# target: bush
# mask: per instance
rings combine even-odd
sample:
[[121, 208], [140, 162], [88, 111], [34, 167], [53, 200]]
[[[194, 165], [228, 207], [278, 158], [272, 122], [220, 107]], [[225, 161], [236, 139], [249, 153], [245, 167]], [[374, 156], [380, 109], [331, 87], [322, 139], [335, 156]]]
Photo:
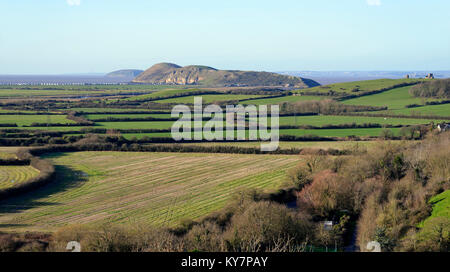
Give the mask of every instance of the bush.
[[246, 252], [256, 252], [274, 250], [283, 250], [276, 246], [280, 246], [280, 241], [286, 242], [284, 246], [288, 245], [293, 247], [308, 242], [312, 237], [312, 225], [306, 217], [294, 213], [284, 206], [269, 202], [256, 202], [250, 204], [243, 212], [235, 215], [232, 219], [231, 225], [225, 234], [225, 240], [227, 251]]
[[288, 180], [294, 185], [296, 189], [301, 190], [307, 185], [311, 183], [312, 182], [312, 178], [311, 173], [308, 169], [303, 166], [298, 166], [298, 167], [291, 169], [287, 172]]
[[389, 139], [393, 139], [395, 136], [393, 132], [391, 131], [393, 130], [387, 129], [383, 129], [380, 133], [380, 138], [387, 140]]
[[311, 185], [306, 186], [298, 195], [298, 206], [309, 213], [325, 219], [332, 218], [342, 210], [353, 211], [353, 206], [354, 202], [353, 197], [353, 182], [344, 179], [329, 170], [324, 171], [315, 175], [314, 180]]
[[208, 221], [198, 225], [193, 226], [191, 230], [187, 234], [185, 237], [186, 241], [186, 245], [189, 251], [210, 252], [220, 252], [225, 250], [225, 248], [221, 228], [216, 224]]
[[81, 251], [86, 252], [167, 252], [184, 251], [183, 243], [175, 236], [166, 230], [153, 228], [152, 227], [137, 225], [124, 225], [118, 226], [108, 225], [104, 225], [99, 228], [95, 228], [77, 225], [63, 227], [55, 233], [54, 238], [50, 246], [50, 250], [64, 252], [68, 242], [73, 241], [78, 241], [81, 245]]

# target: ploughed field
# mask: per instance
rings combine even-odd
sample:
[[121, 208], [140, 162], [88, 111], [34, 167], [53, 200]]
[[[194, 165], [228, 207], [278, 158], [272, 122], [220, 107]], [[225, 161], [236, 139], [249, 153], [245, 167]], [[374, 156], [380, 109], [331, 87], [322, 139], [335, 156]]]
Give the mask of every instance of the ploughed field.
[[286, 181], [286, 171], [299, 163], [300, 156], [264, 155], [211, 154], [175, 153], [87, 152], [53, 154], [46, 156], [55, 164], [57, 177], [54, 182], [33, 192], [0, 203], [0, 231], [17, 230], [29, 230], [52, 231], [63, 225], [80, 223], [89, 224], [138, 222], [158, 226], [175, 226], [185, 219], [198, 219], [222, 208], [227, 205], [237, 192], [244, 189], [255, 188], [267, 191], [275, 191]]
[[13, 186], [27, 181], [39, 175], [39, 171], [31, 166], [0, 166], [0, 190], [9, 188]]

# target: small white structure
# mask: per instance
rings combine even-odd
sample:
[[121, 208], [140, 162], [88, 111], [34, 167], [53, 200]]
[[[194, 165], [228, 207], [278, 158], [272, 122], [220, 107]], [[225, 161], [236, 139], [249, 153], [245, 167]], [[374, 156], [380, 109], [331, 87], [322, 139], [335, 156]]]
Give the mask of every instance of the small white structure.
[[439, 124], [437, 127], [439, 132], [443, 132], [450, 131], [450, 124]]
[[323, 221], [323, 228], [328, 231], [331, 231], [333, 228], [333, 221]]

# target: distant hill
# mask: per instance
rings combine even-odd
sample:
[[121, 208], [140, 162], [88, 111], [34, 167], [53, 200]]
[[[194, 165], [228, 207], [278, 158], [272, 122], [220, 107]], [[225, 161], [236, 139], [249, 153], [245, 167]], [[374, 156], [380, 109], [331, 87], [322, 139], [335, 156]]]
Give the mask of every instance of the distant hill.
[[306, 88], [321, 85], [312, 80], [298, 77], [266, 72], [242, 71], [220, 70], [211, 67], [205, 66], [194, 65], [182, 67], [171, 63], [161, 63], [153, 66], [135, 78], [133, 82], [137, 83], [187, 85], [198, 85], [220, 87], [225, 86], [229, 87], [262, 86], [278, 86], [285, 87]]
[[134, 78], [143, 72], [144, 72], [143, 70], [127, 69], [123, 69], [125, 70], [120, 70], [112, 72], [107, 74], [106, 77], [119, 77], [123, 78], [125, 77]]

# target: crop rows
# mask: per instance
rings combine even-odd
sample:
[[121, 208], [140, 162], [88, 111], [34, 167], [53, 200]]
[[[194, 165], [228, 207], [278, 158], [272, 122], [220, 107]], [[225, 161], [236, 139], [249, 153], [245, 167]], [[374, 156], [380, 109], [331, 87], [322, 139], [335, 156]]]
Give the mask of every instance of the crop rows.
[[25, 182], [35, 177], [39, 174], [39, 171], [34, 168], [30, 166], [0, 166], [0, 190], [3, 189], [8, 188], [20, 183]]
[[[74, 153], [51, 156], [56, 165], [57, 173], [64, 182], [53, 184], [37, 193], [44, 197], [38, 200], [48, 205], [34, 205], [20, 214], [12, 213], [6, 208], [0, 210], [0, 229], [2, 224], [15, 224], [37, 226], [51, 229], [69, 223], [84, 223], [97, 224], [111, 221], [124, 223], [130, 220], [159, 226], [163, 225], [174, 226], [184, 219], [197, 219], [225, 206], [237, 191], [246, 188], [257, 188], [265, 190], [276, 190], [285, 180], [285, 171], [299, 162], [299, 158], [295, 156], [281, 156], [267, 155], [257, 156], [247, 155], [140, 153], [92, 152]], [[23, 204], [31, 200], [25, 198], [10, 200], [8, 208], [21, 209]]]

